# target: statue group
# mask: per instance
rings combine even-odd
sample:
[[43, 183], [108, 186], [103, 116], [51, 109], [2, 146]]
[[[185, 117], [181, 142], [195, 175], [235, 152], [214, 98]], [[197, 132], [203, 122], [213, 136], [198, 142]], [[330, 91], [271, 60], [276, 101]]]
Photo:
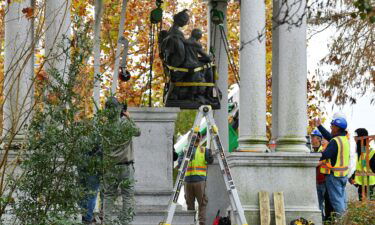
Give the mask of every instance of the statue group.
[[212, 62], [212, 57], [205, 52], [200, 42], [199, 42], [202, 37], [202, 31], [199, 29], [193, 29], [189, 38], [185, 38], [184, 34], [180, 29], [188, 24], [189, 20], [189, 16], [186, 9], [173, 16], [174, 21], [173, 25], [168, 31], [164, 30], [159, 33], [159, 42], [160, 56], [164, 64], [164, 69], [169, 79], [168, 83], [165, 90], [165, 103], [166, 107], [177, 107], [189, 109], [199, 108], [200, 105], [210, 105], [215, 109], [220, 108], [219, 98], [220, 92], [215, 85], [214, 75], [215, 71], [215, 67]]

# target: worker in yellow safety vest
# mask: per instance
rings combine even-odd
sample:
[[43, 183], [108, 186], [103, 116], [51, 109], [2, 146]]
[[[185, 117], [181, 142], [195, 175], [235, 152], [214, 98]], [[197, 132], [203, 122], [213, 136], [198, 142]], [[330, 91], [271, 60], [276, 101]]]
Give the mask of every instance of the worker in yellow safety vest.
[[[370, 197], [374, 198], [375, 176], [369, 176], [363, 173], [375, 173], [375, 150], [370, 149], [368, 156], [366, 152], [366, 147], [368, 140], [364, 139], [363, 141], [359, 140], [356, 141], [356, 150], [358, 158], [355, 172], [351, 178], [350, 183], [354, 184], [358, 189], [358, 195], [360, 202], [362, 199], [362, 191], [364, 188], [365, 192], [364, 195], [367, 195], [367, 190], [366, 186], [369, 186]], [[364, 128], [359, 128], [355, 131], [358, 137], [364, 137], [368, 136], [368, 131]], [[369, 160], [369, 164], [367, 164], [367, 159]], [[361, 187], [364, 186], [366, 187]]]
[[326, 187], [330, 202], [333, 208], [333, 212], [340, 215], [343, 214], [346, 208], [346, 195], [345, 190], [346, 184], [348, 180], [350, 147], [348, 138], [346, 137], [346, 133], [347, 123], [346, 119], [342, 117], [337, 117], [331, 121], [331, 133], [330, 135], [321, 124], [319, 119], [316, 122], [317, 127], [322, 134], [329, 142], [328, 146], [326, 148], [322, 153], [321, 162], [321, 172], [325, 174], [326, 178]]
[[[193, 156], [188, 165], [187, 171], [185, 175], [185, 198], [188, 210], [195, 210], [195, 199], [197, 199], [198, 205], [198, 215], [199, 225], [206, 225], [206, 208], [208, 201], [208, 199], [205, 193], [206, 191], [207, 168], [207, 164], [212, 164], [214, 160], [213, 158], [212, 151], [200, 145], [200, 141], [203, 139], [201, 133], [198, 133], [198, 137], [196, 141]], [[181, 165], [182, 160], [180, 156], [179, 163]]]

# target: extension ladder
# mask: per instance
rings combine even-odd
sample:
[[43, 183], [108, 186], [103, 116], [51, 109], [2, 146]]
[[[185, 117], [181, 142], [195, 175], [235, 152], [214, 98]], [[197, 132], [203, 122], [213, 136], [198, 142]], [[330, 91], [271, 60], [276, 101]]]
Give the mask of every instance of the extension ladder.
[[204, 105], [199, 108], [199, 112], [195, 119], [194, 125], [188, 142], [188, 148], [185, 152], [183, 160], [181, 164], [176, 182], [174, 187], [172, 196], [168, 206], [167, 214], [163, 222], [160, 222], [159, 225], [171, 225], [174, 214], [181, 189], [184, 183], [185, 174], [187, 170], [189, 162], [195, 154], [195, 149], [194, 145], [197, 140], [197, 136], [200, 129], [200, 123], [204, 116], [206, 119], [207, 127], [207, 131], [212, 139], [214, 152], [218, 160], [223, 177], [229, 197], [230, 202], [234, 217], [235, 217], [237, 225], [247, 225], [246, 219], [244, 213], [244, 211], [239, 198], [237, 190], [233, 181], [229, 166], [228, 166], [223, 147], [222, 146], [217, 127], [214, 120], [213, 115], [212, 107], [208, 105]]

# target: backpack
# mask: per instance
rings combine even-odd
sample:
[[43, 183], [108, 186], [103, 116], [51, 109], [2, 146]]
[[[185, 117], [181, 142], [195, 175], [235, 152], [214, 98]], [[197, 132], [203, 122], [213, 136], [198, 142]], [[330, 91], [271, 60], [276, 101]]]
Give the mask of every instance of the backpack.
[[231, 223], [229, 215], [226, 217], [219, 216], [220, 212], [220, 210], [218, 210], [217, 214], [213, 223], [213, 225], [231, 225]]

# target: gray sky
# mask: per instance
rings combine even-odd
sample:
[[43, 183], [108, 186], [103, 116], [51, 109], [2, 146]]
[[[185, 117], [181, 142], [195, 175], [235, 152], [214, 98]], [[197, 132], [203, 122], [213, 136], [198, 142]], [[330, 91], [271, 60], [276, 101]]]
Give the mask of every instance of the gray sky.
[[[324, 106], [326, 111], [328, 114], [328, 119], [325, 124], [328, 129], [330, 120], [330, 119], [334, 113], [338, 111], [342, 111], [347, 117], [348, 123], [348, 128], [351, 133], [356, 129], [361, 127], [367, 129], [370, 135], [375, 135], [375, 105], [370, 105], [370, 98], [365, 96], [357, 100], [357, 105], [346, 105], [343, 107], [339, 107], [327, 102]], [[328, 52], [327, 44], [328, 44], [334, 31], [332, 29], [323, 32], [315, 36], [309, 41], [308, 46], [307, 52], [308, 62], [308, 69], [312, 75], [316, 69], [319, 67], [318, 63], [320, 59], [324, 57]]]

